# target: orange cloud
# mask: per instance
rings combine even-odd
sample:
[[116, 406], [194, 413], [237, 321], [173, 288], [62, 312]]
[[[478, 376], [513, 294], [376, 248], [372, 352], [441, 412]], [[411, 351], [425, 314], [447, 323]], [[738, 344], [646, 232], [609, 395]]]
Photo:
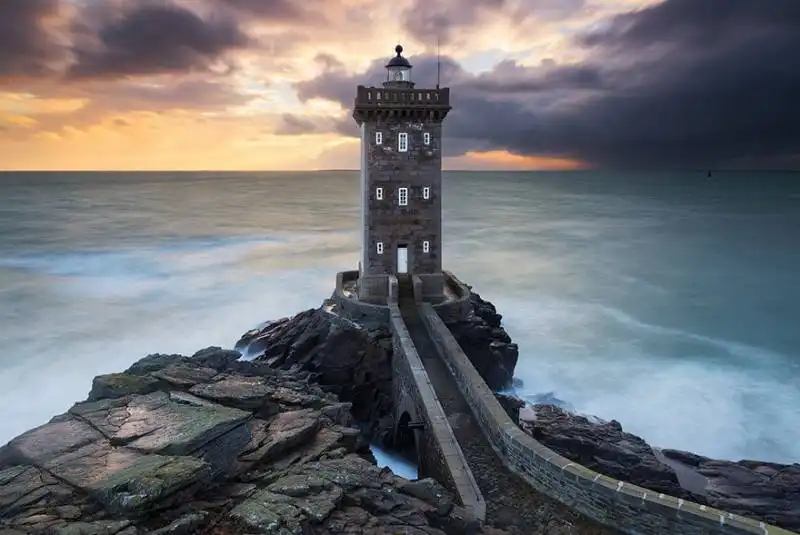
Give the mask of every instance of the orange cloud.
[[461, 162], [471, 169], [485, 167], [493, 169], [544, 170], [556, 171], [561, 170], [573, 170], [584, 169], [589, 167], [582, 162], [566, 158], [543, 156], [526, 156], [515, 154], [502, 150], [478, 152], [469, 151], [463, 157], [451, 159], [451, 166], [456, 167]]

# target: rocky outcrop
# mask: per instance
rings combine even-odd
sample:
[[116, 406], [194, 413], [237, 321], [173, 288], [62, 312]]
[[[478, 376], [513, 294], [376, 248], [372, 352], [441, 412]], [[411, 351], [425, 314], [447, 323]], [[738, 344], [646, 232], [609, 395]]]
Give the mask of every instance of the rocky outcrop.
[[502, 326], [502, 315], [498, 313], [495, 307], [492, 303], [481, 298], [479, 294], [472, 292], [470, 298], [473, 313], [460, 321], [448, 323], [449, 328], [473, 364], [492, 390], [506, 389], [512, 385], [513, 373], [517, 363], [519, 353], [517, 344], [513, 343], [509, 335]]
[[659, 492], [705, 504], [725, 511], [760, 520], [794, 531], [800, 531], [800, 464], [786, 465], [747, 460], [735, 462], [716, 460], [683, 451], [655, 449], [640, 437], [624, 431], [619, 422], [594, 420], [568, 412], [554, 405], [529, 405], [521, 412], [520, 427], [543, 444], [565, 457], [603, 474]]
[[[318, 309], [307, 310], [297, 315], [268, 323], [245, 334], [235, 346], [251, 359], [279, 369], [299, 369], [313, 373], [316, 379], [327, 391], [337, 394], [341, 400], [351, 403], [354, 418], [365, 426], [369, 437], [385, 446], [389, 444], [393, 424], [391, 379], [392, 373], [391, 362], [392, 352], [391, 333], [387, 326], [359, 324], [332, 312], [328, 302]], [[500, 389], [510, 385], [518, 354], [517, 348], [501, 325], [502, 316], [497, 313], [494, 306], [473, 293], [471, 297], [472, 311], [464, 320], [448, 324], [457, 339], [490, 386]]]
[[743, 460], [735, 462], [712, 459], [684, 451], [665, 449], [660, 452], [669, 464], [676, 468], [678, 473], [692, 473], [704, 479], [705, 485], [703, 489], [698, 489], [709, 505], [733, 513], [761, 520], [800, 533], [800, 463], [789, 465], [751, 460]]
[[353, 417], [364, 426], [366, 433], [370, 438], [386, 444], [391, 435], [392, 421], [391, 356], [392, 352], [391, 333], [386, 326], [365, 327], [329, 312], [324, 307], [304, 311], [294, 316], [271, 322], [244, 335], [235, 347], [256, 361], [274, 368], [286, 370], [296, 369], [311, 372], [319, 384], [327, 391], [337, 395], [340, 400], [351, 403]]
[[88, 400], [75, 405], [66, 413], [18, 437], [0, 449], [0, 531], [5, 535], [30, 534], [80, 535], [297, 534], [416, 533], [429, 535], [487, 533], [454, 502], [448, 492], [431, 479], [409, 482], [375, 466], [350, 413], [351, 405], [314, 383], [314, 374], [296, 370], [278, 370], [265, 363], [239, 361], [239, 352], [209, 348], [189, 358], [177, 355], [151, 355], [139, 361], [125, 372], [96, 377]]

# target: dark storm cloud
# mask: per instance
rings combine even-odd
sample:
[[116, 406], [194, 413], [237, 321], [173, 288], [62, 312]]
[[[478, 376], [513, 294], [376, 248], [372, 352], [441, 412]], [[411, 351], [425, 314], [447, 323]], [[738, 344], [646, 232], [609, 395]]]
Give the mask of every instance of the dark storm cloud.
[[42, 75], [49, 70], [49, 62], [59, 57], [60, 50], [54, 43], [51, 36], [43, 26], [44, 19], [57, 13], [59, 5], [58, 0], [1, 0], [0, 5], [0, 78], [11, 77], [33, 77]]
[[[658, 5], [612, 18], [602, 31], [579, 37], [580, 43], [588, 49], [589, 57], [580, 65], [560, 66], [548, 61], [537, 67], [522, 67], [506, 62], [480, 77], [467, 74], [451, 61], [445, 61], [445, 80], [452, 88], [453, 110], [446, 123], [448, 142], [463, 151], [472, 148], [506, 149], [521, 154], [569, 157], [605, 167], [651, 167], [796, 166], [800, 145], [800, 74], [795, 62], [800, 45], [800, 3], [795, 0], [752, 1], [748, 0], [668, 0]], [[355, 85], [379, 82], [385, 58], [374, 62], [366, 75], [349, 77], [334, 68], [297, 87], [302, 98], [326, 97], [351, 107]], [[431, 86], [435, 70], [435, 58], [412, 58], [416, 81]]]
[[167, 3], [144, 3], [105, 23], [99, 29], [85, 28], [83, 33], [89, 37], [74, 49], [76, 61], [68, 73], [71, 78], [116, 78], [134, 75], [208, 70], [227, 51], [247, 46], [251, 40], [242, 32], [234, 19], [221, 16], [212, 16], [204, 19], [197, 14], [181, 7]]

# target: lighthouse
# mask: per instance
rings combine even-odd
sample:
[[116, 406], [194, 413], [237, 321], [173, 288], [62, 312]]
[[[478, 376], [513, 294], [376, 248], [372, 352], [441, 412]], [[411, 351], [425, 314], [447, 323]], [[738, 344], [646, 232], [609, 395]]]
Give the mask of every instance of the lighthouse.
[[369, 303], [386, 304], [389, 290], [389, 276], [394, 275], [401, 281], [415, 274], [422, 282], [423, 299], [433, 302], [441, 301], [443, 293], [442, 251], [442, 125], [450, 109], [448, 88], [419, 88], [412, 79], [412, 65], [403, 55], [403, 47], [397, 44], [394, 55], [386, 64], [386, 78], [381, 87], [357, 86], [353, 116], [360, 129], [361, 146], [360, 173], [361, 253], [357, 291], [359, 300]]

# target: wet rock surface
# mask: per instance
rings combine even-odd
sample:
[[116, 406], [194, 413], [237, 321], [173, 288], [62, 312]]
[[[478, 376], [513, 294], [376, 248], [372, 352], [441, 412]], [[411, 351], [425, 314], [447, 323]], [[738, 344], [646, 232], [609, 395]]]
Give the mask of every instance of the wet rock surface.
[[502, 315], [498, 313], [495, 307], [492, 303], [481, 298], [479, 294], [472, 292], [470, 298], [473, 313], [461, 321], [448, 323], [449, 328], [473, 364], [492, 390], [500, 390], [510, 387], [512, 383], [514, 370], [518, 360], [519, 352], [517, 344], [513, 343], [509, 335], [502, 326]]
[[594, 420], [568, 412], [555, 405], [528, 405], [523, 410], [519, 422], [522, 429], [548, 447], [565, 457], [603, 474], [659, 492], [682, 498], [769, 523], [794, 531], [800, 531], [800, 464], [788, 465], [746, 460], [736, 462], [712, 459], [687, 452], [667, 449], [661, 450], [652, 447], [640, 437], [624, 431], [619, 422]]
[[239, 353], [210, 347], [189, 358], [178, 355], [150, 355], [123, 373], [96, 377], [89, 398], [43, 425], [24, 433], [0, 449], [0, 533], [73, 535], [290, 534], [400, 533], [439, 534], [488, 533], [453, 503], [451, 495], [431, 479], [410, 482], [376, 466], [351, 417], [350, 406], [317, 385], [309, 372], [278, 370], [265, 363], [238, 361]]

